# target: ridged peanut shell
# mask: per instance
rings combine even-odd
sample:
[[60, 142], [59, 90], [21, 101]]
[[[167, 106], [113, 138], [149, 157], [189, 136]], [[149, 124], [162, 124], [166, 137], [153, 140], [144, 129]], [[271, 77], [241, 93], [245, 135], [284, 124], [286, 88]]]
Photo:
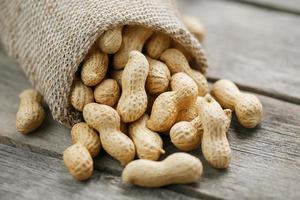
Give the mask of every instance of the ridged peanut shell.
[[185, 73], [179, 72], [180, 73], [173, 74], [171, 79], [170, 86], [172, 91], [176, 91], [177, 93], [178, 99], [180, 99], [180, 104], [178, 104], [179, 110], [181, 110], [185, 109], [189, 107], [195, 103], [197, 98], [197, 86], [194, 80], [189, 76]]
[[116, 104], [119, 99], [120, 95], [120, 89], [118, 84], [116, 80], [112, 79], [104, 79], [100, 84], [95, 87], [94, 92], [94, 97], [96, 102], [100, 104], [104, 104], [112, 107]]
[[122, 43], [122, 30], [123, 26], [119, 26], [112, 29], [105, 31], [100, 37], [98, 41], [98, 45], [102, 52], [109, 54], [113, 54], [117, 52], [120, 48]]
[[147, 127], [154, 131], [163, 132], [169, 130], [176, 121], [179, 111], [187, 108], [196, 101], [197, 93], [197, 86], [193, 80], [187, 75], [183, 73], [178, 73], [173, 75], [171, 81], [171, 85], [172, 91], [163, 93], [158, 96], [154, 102], [151, 113], [150, 118], [147, 122]]
[[147, 95], [145, 89], [145, 85], [146, 79], [148, 75], [149, 69], [149, 64], [145, 56], [141, 53], [137, 51], [132, 51], [129, 55], [129, 59], [126, 65], [122, 74], [122, 93], [117, 106], [117, 110], [123, 122], [128, 123], [126, 122], [131, 122], [135, 121], [141, 117], [145, 112], [147, 108]]
[[149, 71], [146, 82], [146, 89], [148, 93], [157, 95], [167, 91], [169, 88], [169, 84], [171, 77], [170, 72], [167, 66], [163, 63], [157, 60], [152, 59], [149, 57], [147, 57], [147, 59], [149, 63]]
[[183, 184], [195, 182], [199, 180], [201, 176], [203, 171], [203, 167], [201, 161], [197, 158], [189, 154], [185, 153], [174, 153], [162, 161], [154, 161], [142, 159], [136, 160], [129, 163], [124, 169], [122, 173], [122, 180], [126, 183], [132, 184], [145, 187], [159, 187], [171, 184]]
[[263, 110], [262, 105], [258, 98], [254, 95], [253, 94], [243, 93], [243, 94], [239, 96], [236, 102], [235, 109], [236, 115], [240, 124], [245, 127], [248, 128], [253, 128], [257, 126], [261, 121], [262, 120]]
[[135, 145], [138, 158], [143, 159], [154, 160], [158, 160], [161, 154], [164, 154], [165, 152], [163, 149], [163, 143], [161, 138], [158, 133], [152, 131], [146, 127], [146, 122], [149, 118], [149, 116], [145, 114], [138, 120], [134, 122], [129, 125], [129, 135], [130, 137], [133, 141]]
[[160, 58], [168, 67], [172, 75], [179, 72], [183, 72], [190, 76], [195, 82], [197, 84], [198, 88], [198, 95], [200, 96], [204, 96], [208, 91], [208, 84], [206, 78], [200, 72], [190, 68], [189, 64], [183, 53], [178, 50], [174, 48], [171, 48], [166, 50], [161, 54]]
[[228, 112], [224, 112], [220, 105], [208, 94], [204, 97], [202, 97], [200, 103], [201, 107], [201, 111], [200, 116], [202, 124], [203, 130], [202, 145], [201, 143], [202, 152], [206, 160], [215, 168], [223, 169], [228, 167], [230, 163], [231, 159], [231, 149], [229, 143], [227, 139], [226, 133], [228, 129], [230, 121], [227, 116]]
[[129, 162], [134, 159], [135, 155], [135, 147], [131, 139], [125, 134], [120, 131], [120, 118], [116, 110], [109, 106], [95, 103], [90, 103], [84, 107], [83, 114], [84, 119], [89, 126], [97, 130], [100, 134], [100, 139], [104, 150], [110, 155], [114, 158], [120, 161], [121, 165], [125, 165]]
[[87, 179], [92, 175], [93, 171], [93, 160], [89, 152], [82, 144], [78, 143], [76, 143], [66, 149], [63, 154], [63, 159], [66, 167], [73, 177], [79, 181], [82, 181]]
[[180, 111], [178, 114], [176, 121], [178, 122], [183, 121], [187, 121], [189, 122], [196, 118], [199, 115], [200, 111], [200, 97], [197, 97], [197, 98], [194, 104], [193, 104], [187, 108]]
[[188, 62], [190, 62], [194, 59], [193, 58], [192, 54], [188, 51], [187, 50], [187, 49], [177, 42], [173, 40], [171, 40], [170, 47], [173, 48], [174, 48], [180, 51], [184, 55]]
[[236, 112], [237, 118], [241, 125], [247, 128], [253, 128], [257, 126], [261, 122], [263, 113], [263, 108], [261, 103], [259, 99], [255, 95], [241, 92], [239, 89], [231, 80], [221, 79], [214, 83], [211, 92], [212, 94], [221, 105], [223, 108], [227, 108], [232, 110]]
[[170, 133], [170, 137], [173, 144], [179, 149], [185, 151], [190, 151], [199, 147], [200, 147], [201, 142], [203, 133], [203, 130], [201, 121], [200, 117], [196, 117], [196, 118], [191, 121], [192, 122], [182, 121], [177, 123], [171, 128]]
[[80, 80], [76, 80], [74, 83], [74, 84], [71, 91], [70, 98], [71, 105], [77, 110], [82, 112], [83, 109], [85, 105], [89, 103], [94, 102], [94, 97], [93, 90], [89, 87], [83, 84]]
[[113, 64], [114, 68], [117, 69], [123, 69], [128, 61], [129, 55], [130, 52], [134, 50], [141, 52], [145, 42], [153, 33], [153, 30], [141, 26], [137, 26], [133, 25], [135, 26], [128, 26], [124, 27], [123, 34], [122, 43], [120, 48], [118, 52], [114, 55]]
[[108, 55], [105, 53], [100, 52], [97, 48], [93, 47], [92, 48], [84, 60], [83, 63], [81, 71], [81, 79], [83, 83], [87, 86], [95, 86], [101, 82], [104, 78], [107, 72], [108, 66]]
[[20, 100], [20, 103], [19, 108], [16, 115], [16, 129], [18, 132], [23, 134], [27, 134], [37, 129], [41, 125], [45, 118], [45, 112], [41, 104], [42, 104], [42, 96], [38, 91], [31, 89], [27, 89], [22, 92], [19, 96]]
[[73, 144], [78, 143], [82, 144], [83, 146], [87, 148], [87, 149], [93, 158], [94, 157], [99, 153], [101, 146], [99, 134], [93, 129], [83, 122], [82, 122], [74, 125], [71, 130], [71, 134], [72, 142]]
[[239, 89], [232, 81], [224, 79], [223, 79], [216, 81], [213, 85], [211, 91], [211, 93], [218, 102], [223, 108], [231, 109], [233, 112], [235, 109], [236, 100], [241, 93]]
[[158, 59], [163, 51], [170, 47], [170, 37], [162, 33], [158, 32], [156, 32], [149, 38], [145, 46], [145, 50], [148, 56], [149, 56], [154, 59]]

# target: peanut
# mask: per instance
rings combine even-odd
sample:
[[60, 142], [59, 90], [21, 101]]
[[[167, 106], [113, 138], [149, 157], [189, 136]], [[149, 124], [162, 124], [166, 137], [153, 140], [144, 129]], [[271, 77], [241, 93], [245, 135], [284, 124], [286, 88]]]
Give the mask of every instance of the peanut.
[[88, 179], [92, 174], [93, 170], [93, 161], [91, 156], [87, 149], [81, 144], [80, 143], [76, 143], [66, 149], [63, 154], [63, 158], [65, 165], [73, 177], [78, 180], [81, 181]]
[[167, 66], [163, 63], [157, 60], [152, 59], [149, 57], [147, 57], [147, 59], [149, 63], [149, 73], [146, 82], [146, 91], [152, 94], [160, 94], [168, 90], [171, 77], [170, 72]]
[[186, 109], [184, 109], [179, 112], [176, 120], [177, 122], [182, 121], [189, 121], [187, 122], [191, 121], [199, 115], [200, 111], [200, 97], [197, 97], [196, 102]]
[[137, 156], [142, 159], [154, 160], [158, 160], [160, 156], [160, 154], [164, 154], [165, 152], [163, 149], [163, 143], [161, 138], [158, 133], [154, 132], [150, 130], [146, 127], [146, 122], [149, 118], [149, 116], [145, 114], [144, 116], [143, 116], [138, 120], [134, 122], [129, 125], [129, 135], [130, 137], [133, 141], [136, 147]]
[[187, 28], [196, 38], [199, 42], [203, 42], [204, 39], [206, 34], [206, 30], [202, 24], [195, 18], [190, 16], [186, 16], [186, 15], [182, 17], [182, 19]]
[[94, 97], [93, 92], [91, 88], [83, 84], [80, 80], [76, 80], [71, 91], [70, 98], [71, 105], [77, 110], [80, 111], [82, 111], [84, 106], [89, 103], [94, 102]]
[[95, 101], [100, 104], [104, 104], [112, 107], [116, 104], [119, 99], [120, 93], [120, 89], [118, 83], [113, 79], [105, 79], [105, 80], [95, 87], [94, 94]]
[[150, 29], [140, 26], [127, 26], [124, 28], [123, 35], [122, 44], [120, 49], [119, 50], [114, 56], [113, 64], [115, 69], [123, 69], [126, 64], [128, 61], [129, 53], [134, 50], [141, 51], [143, 47], [146, 40], [152, 35], [153, 31]]
[[171, 87], [172, 91], [163, 93], [158, 96], [154, 102], [151, 113], [150, 118], [147, 122], [147, 127], [152, 130], [162, 132], [169, 130], [176, 121], [177, 115], [178, 117], [178, 112], [182, 110], [187, 108], [196, 101], [197, 95], [197, 86], [195, 82], [189, 76], [184, 73], [177, 73], [172, 76], [171, 81]]
[[189, 151], [195, 149], [200, 146], [202, 138], [203, 133], [202, 122], [201, 124], [201, 119], [198, 115], [198, 117], [194, 118], [191, 122], [183, 121], [177, 123], [171, 128], [170, 133], [170, 137], [173, 144], [179, 149], [185, 151]]
[[36, 129], [41, 125], [45, 118], [45, 112], [41, 104], [42, 104], [42, 95], [37, 91], [32, 89], [28, 89], [24, 91], [19, 95], [20, 101], [20, 103], [18, 111], [16, 115], [16, 129], [19, 133], [26, 134], [30, 133]]
[[104, 78], [106, 74], [108, 67], [108, 58], [107, 54], [101, 52], [93, 46], [92, 48], [88, 54], [83, 62], [83, 64], [81, 72], [81, 78], [83, 83], [88, 86], [95, 86], [101, 82]]
[[135, 147], [133, 143], [129, 137], [120, 131], [120, 118], [117, 112], [111, 107], [106, 105], [102, 105], [95, 103], [90, 103], [85, 106], [83, 111], [83, 115], [84, 119], [89, 126], [95, 129], [100, 133], [100, 137], [101, 143], [105, 151], [109, 154], [114, 158], [120, 161], [121, 165], [125, 165], [129, 162], [134, 159], [135, 155]]
[[263, 110], [262, 105], [259, 99], [255, 95], [246, 93], [242, 93], [235, 84], [231, 81], [223, 79], [214, 83], [211, 93], [221, 105], [224, 108], [228, 108], [235, 112], [238, 120], [241, 125], [247, 128], [253, 128], [257, 126], [262, 120]]
[[118, 27], [108, 30], [101, 35], [98, 41], [98, 45], [102, 52], [109, 54], [113, 54], [117, 52], [120, 48], [122, 43], [122, 26], [118, 26]]
[[[195, 149], [200, 146], [203, 134], [203, 129], [200, 115], [201, 111], [200, 110], [200, 102], [202, 98], [203, 97], [198, 97], [195, 104], [193, 105], [197, 105], [195, 112], [196, 113], [196, 117], [189, 121], [181, 121], [173, 125], [173, 126], [170, 131], [170, 137], [173, 144], [179, 149], [185, 151], [189, 151]], [[226, 115], [228, 120], [227, 122], [226, 131], [228, 131], [230, 125], [231, 119], [231, 110], [229, 109], [225, 109], [224, 112]], [[189, 115], [187, 115], [188, 119]], [[194, 107], [189, 107], [192, 108]]]
[[162, 33], [158, 32], [156, 32], [150, 37], [145, 46], [145, 48], [147, 55], [154, 59], [158, 59], [163, 51], [170, 47], [170, 37]]
[[154, 161], [142, 159], [136, 160], [129, 163], [124, 169], [122, 173], [122, 179], [124, 182], [145, 187], [158, 187], [167, 185], [172, 184], [179, 184], [190, 183], [195, 182], [199, 180], [201, 176], [203, 171], [203, 167], [201, 161], [197, 158], [193, 156], [186, 153], [174, 153], [162, 161]]
[[145, 84], [146, 80], [149, 70], [149, 65], [147, 60], [143, 54], [137, 51], [132, 51], [129, 55], [129, 59], [126, 65], [122, 74], [122, 93], [117, 106], [117, 110], [123, 122], [128, 123], [126, 122], [131, 122], [135, 121], [142, 116], [145, 112], [147, 108], [147, 95], [145, 89]]
[[202, 146], [202, 152], [205, 158], [213, 167], [221, 169], [227, 168], [231, 160], [231, 150], [226, 135], [231, 119], [231, 112], [229, 109], [224, 112], [220, 105], [208, 94], [204, 97], [201, 97], [200, 104], [201, 113], [199, 115], [202, 123], [203, 131], [202, 143], [201, 148]]
[[208, 84], [206, 79], [200, 72], [190, 68], [189, 64], [183, 53], [182, 54], [179, 50], [172, 48], [164, 51], [161, 55], [160, 59], [165, 62], [169, 69], [172, 75], [179, 72], [183, 72], [190, 76], [196, 83], [198, 87], [198, 95], [200, 96], [204, 96], [208, 91]]
[[187, 49], [177, 42], [173, 40], [171, 40], [171, 45], [170, 43], [171, 48], [174, 48], [178, 50], [183, 53], [183, 54], [189, 63], [190, 62], [193, 60], [193, 56], [192, 55]]
[[88, 150], [92, 157], [95, 157], [99, 153], [101, 146], [99, 135], [95, 130], [89, 127], [86, 123], [83, 122], [75, 124], [72, 128], [71, 131], [72, 142], [73, 144], [78, 143], [82, 144]]

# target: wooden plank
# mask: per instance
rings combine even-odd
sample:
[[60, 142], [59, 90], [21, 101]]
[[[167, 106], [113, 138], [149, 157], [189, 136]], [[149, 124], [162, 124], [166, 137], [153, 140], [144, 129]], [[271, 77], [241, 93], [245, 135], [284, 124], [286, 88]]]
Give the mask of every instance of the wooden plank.
[[256, 6], [267, 9], [270, 9], [278, 11], [287, 12], [299, 15], [300, 13], [300, 4], [299, 0], [232, 0], [235, 1], [240, 1], [240, 2]]
[[295, 15], [280, 12], [276, 12], [230, 1], [203, 1], [192, 0], [187, 3], [184, 1], [178, 1], [180, 11], [196, 17], [207, 27], [208, 31], [206, 40], [204, 45], [208, 55], [208, 60], [210, 64], [208, 70], [208, 76], [213, 80], [221, 78], [227, 78], [232, 80], [249, 90], [270, 96], [274, 96], [281, 99], [300, 104], [300, 78], [299, 80], [300, 68], [299, 66], [300, 60], [299, 54], [300, 50], [300, 17]]
[[66, 169], [63, 165], [63, 161], [59, 159], [30, 152], [0, 144], [0, 193], [1, 199], [70, 199], [114, 199], [118, 200], [129, 199], [175, 199], [179, 200], [188, 199], [194, 199], [165, 189], [148, 189], [130, 186], [123, 184], [121, 178], [116, 176], [105, 173], [94, 172], [92, 178], [85, 182], [77, 182], [69, 175]]
[[[259, 95], [264, 105], [264, 119], [261, 126], [255, 129], [251, 130], [244, 129], [234, 121], [230, 130], [229, 137], [233, 152], [233, 159], [229, 170], [221, 171], [213, 169], [204, 161], [199, 149], [192, 153], [197, 156], [203, 161], [204, 167], [204, 172], [203, 179], [196, 184], [172, 186], [167, 187], [168, 189], [183, 193], [190, 196], [214, 199], [242, 199], [265, 198], [280, 199], [284, 198], [291, 199], [300, 199], [299, 185], [300, 181], [300, 111], [300, 106], [286, 102]], [[0, 108], [0, 142], [6, 144], [57, 157], [60, 157], [64, 149], [70, 145], [70, 137], [69, 130], [53, 121], [49, 115], [44, 125], [32, 135], [25, 136], [15, 132], [15, 114], [17, 110], [18, 102], [18, 93], [23, 89], [29, 86], [20, 70], [14, 65], [6, 64], [5, 58], [0, 57], [0, 61], [2, 72], [2, 78], [0, 82], [0, 102], [2, 106]], [[121, 166], [102, 151], [100, 155], [96, 158], [95, 164], [97, 169], [119, 175], [122, 170]], [[165, 142], [165, 148], [168, 155], [176, 150], [164, 136]]]

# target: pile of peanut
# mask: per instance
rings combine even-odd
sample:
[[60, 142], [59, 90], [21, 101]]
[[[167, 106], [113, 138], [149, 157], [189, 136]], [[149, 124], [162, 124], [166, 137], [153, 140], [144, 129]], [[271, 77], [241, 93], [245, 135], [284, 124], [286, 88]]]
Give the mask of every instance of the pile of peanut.
[[[93, 159], [102, 148], [111, 156], [125, 166], [122, 176], [124, 182], [147, 187], [157, 187], [172, 184], [196, 182], [201, 177], [203, 170], [201, 160], [187, 153], [174, 153], [162, 161], [157, 161], [165, 152], [160, 134], [168, 134], [172, 142], [180, 151], [190, 151], [201, 147], [203, 156], [212, 167], [220, 169], [228, 168], [232, 154], [226, 134], [230, 126], [232, 113], [234, 111], [240, 124], [247, 128], [254, 128], [260, 123], [262, 116], [262, 106], [258, 98], [254, 95], [241, 92], [235, 84], [228, 80], [220, 80], [215, 83], [210, 91], [205, 77], [198, 71], [191, 68], [189, 63], [193, 57], [185, 49], [166, 35], [141, 26], [133, 26], [115, 27], [103, 33], [84, 60], [77, 77], [73, 85], [70, 97], [70, 104], [83, 114], [84, 121], [73, 126], [71, 132], [73, 145], [66, 149], [63, 154], [63, 160], [70, 173], [79, 181], [88, 179], [93, 174]], [[26, 90], [20, 96], [21, 101], [16, 123], [17, 131], [26, 134], [36, 129], [43, 121], [45, 113], [41, 105], [42, 97], [36, 90]], [[186, 25], [201, 43], [205, 33], [203, 27], [193, 19], [185, 16]]]

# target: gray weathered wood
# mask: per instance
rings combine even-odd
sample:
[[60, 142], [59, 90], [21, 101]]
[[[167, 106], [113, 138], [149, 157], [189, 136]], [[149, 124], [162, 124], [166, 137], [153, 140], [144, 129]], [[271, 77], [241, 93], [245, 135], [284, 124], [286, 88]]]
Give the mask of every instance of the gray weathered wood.
[[264, 8], [269, 9], [280, 11], [287, 12], [300, 15], [300, 1], [298, 0], [232, 0], [234, 1], [238, 1], [252, 5], [257, 6]]
[[176, 199], [180, 200], [192, 198], [164, 189], [148, 189], [130, 186], [123, 184], [121, 178], [116, 176], [105, 173], [100, 173], [95, 171], [91, 179], [85, 182], [79, 182], [74, 180], [68, 173], [68, 172], [64, 166], [62, 160], [39, 154], [33, 153], [1, 144], [0, 145], [0, 199], [38, 199], [51, 199], [55, 200], [62, 199], [114, 199], [118, 200], [129, 199]]
[[276, 12], [230, 1], [199, 1], [195, 0], [187, 2], [181, 0], [178, 7], [183, 13], [187, 13], [201, 20], [208, 30], [206, 39], [204, 45], [208, 55], [210, 65], [208, 69], [208, 75], [212, 80], [220, 78], [228, 78], [249, 89], [253, 91], [293, 102], [300, 104], [300, 63], [300, 58], [299, 54], [300, 50], [300, 18], [299, 16], [281, 12]]
[[[199, 157], [203, 161], [204, 167], [204, 172], [203, 179], [196, 184], [172, 186], [167, 187], [168, 189], [183, 193], [190, 196], [207, 198], [234, 199], [272, 198], [277, 199], [287, 198], [288, 199], [300, 199], [300, 193], [299, 189], [300, 177], [300, 106], [290, 103], [258, 95], [262, 101], [265, 109], [264, 119], [261, 126], [253, 130], [248, 130], [243, 128], [234, 121], [230, 130], [229, 138], [233, 151], [233, 158], [231, 166], [228, 170], [222, 171], [212, 169], [204, 160], [200, 155], [199, 149], [192, 153]], [[25, 78], [18, 67], [1, 62], [6, 58], [0, 57], [2, 79], [0, 79], [0, 142], [13, 146], [56, 157], [60, 157], [64, 149], [70, 145], [70, 137], [69, 130], [58, 124], [48, 115], [47, 119], [43, 126], [34, 133], [30, 135], [26, 136], [16, 133], [15, 128], [15, 115], [18, 105], [18, 93], [29, 86]], [[120, 175], [122, 167], [102, 151], [95, 161], [97, 169]], [[167, 142], [165, 146], [168, 154], [177, 150]]]

